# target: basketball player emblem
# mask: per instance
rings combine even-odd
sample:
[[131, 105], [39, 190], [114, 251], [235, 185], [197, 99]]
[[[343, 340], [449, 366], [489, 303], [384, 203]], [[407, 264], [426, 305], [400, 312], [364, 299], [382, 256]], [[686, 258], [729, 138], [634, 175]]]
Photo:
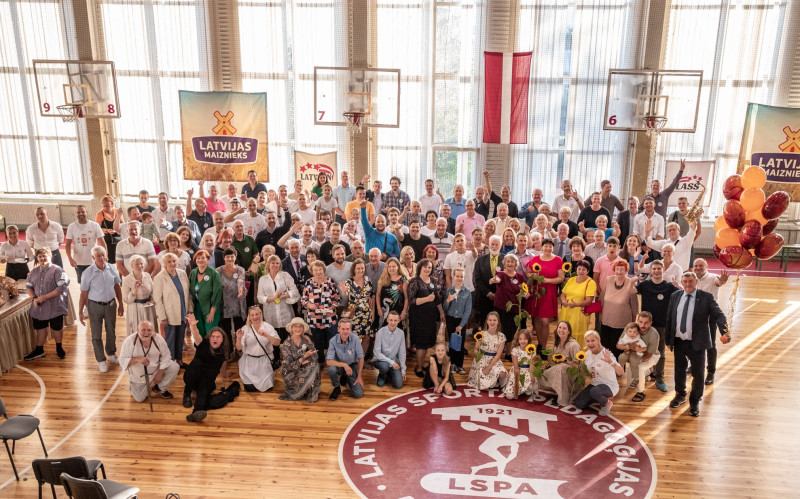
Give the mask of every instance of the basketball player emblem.
[[612, 417], [602, 417], [594, 410], [559, 406], [549, 397], [539, 396], [518, 400], [500, 398], [500, 391], [481, 392], [470, 388], [462, 388], [447, 396], [439, 396], [427, 391], [407, 393], [386, 401], [370, 409], [353, 422], [340, 441], [339, 454], [340, 466], [347, 481], [360, 496], [369, 498], [474, 497], [530, 498], [611, 497], [650, 497], [655, 489], [657, 473], [655, 463], [648, 449], [633, 431]]

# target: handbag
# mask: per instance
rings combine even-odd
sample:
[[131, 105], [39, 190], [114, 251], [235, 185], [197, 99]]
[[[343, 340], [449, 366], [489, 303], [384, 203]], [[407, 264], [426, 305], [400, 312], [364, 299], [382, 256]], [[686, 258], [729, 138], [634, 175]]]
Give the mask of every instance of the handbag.
[[[602, 303], [598, 300], [596, 300], [581, 309], [583, 313], [588, 316], [602, 312]], [[586, 292], [588, 289], [588, 285], [589, 279], [587, 279], [585, 289], [585, 293], [584, 298], [586, 298]]]
[[456, 352], [461, 352], [463, 345], [463, 336], [459, 333], [454, 332], [450, 335], [449, 344], [450, 349]]
[[258, 338], [258, 334], [255, 331], [251, 324], [250, 327], [252, 331], [255, 337], [256, 341], [263, 351], [269, 360], [273, 369], [273, 371], [277, 371], [280, 367], [280, 361], [275, 357], [270, 355], [265, 348]]

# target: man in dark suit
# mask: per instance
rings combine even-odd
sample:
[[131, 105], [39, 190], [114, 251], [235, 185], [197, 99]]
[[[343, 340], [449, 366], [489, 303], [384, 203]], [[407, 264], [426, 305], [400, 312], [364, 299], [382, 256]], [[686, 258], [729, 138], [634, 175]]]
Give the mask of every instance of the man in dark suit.
[[684, 272], [681, 279], [683, 291], [671, 294], [666, 321], [666, 344], [674, 354], [675, 384], [676, 395], [670, 403], [670, 407], [675, 408], [686, 402], [686, 377], [687, 363], [691, 363], [692, 387], [689, 397], [691, 417], [699, 417], [699, 402], [703, 395], [704, 387], [703, 379], [706, 357], [706, 351], [712, 347], [711, 334], [709, 324], [715, 323], [721, 331], [727, 331], [726, 317], [710, 293], [697, 289], [697, 278], [695, 272]]
[[302, 295], [302, 292], [305, 281], [303, 272], [306, 268], [306, 257], [300, 254], [300, 240], [292, 238], [288, 242], [289, 255], [286, 256], [282, 261], [282, 270], [288, 273], [294, 280], [295, 284]]
[[[495, 276], [496, 270], [502, 263], [502, 255], [500, 255], [500, 250], [502, 246], [502, 237], [493, 234], [488, 241], [489, 253], [481, 256], [476, 260], [473, 272], [473, 282], [475, 291], [474, 305], [476, 312], [475, 320], [477, 321], [479, 328], [483, 328], [484, 322], [488, 313], [494, 310], [494, 299], [496, 288], [496, 284], [489, 282]], [[513, 333], [504, 331], [504, 334], [509, 334], [513, 335]]]

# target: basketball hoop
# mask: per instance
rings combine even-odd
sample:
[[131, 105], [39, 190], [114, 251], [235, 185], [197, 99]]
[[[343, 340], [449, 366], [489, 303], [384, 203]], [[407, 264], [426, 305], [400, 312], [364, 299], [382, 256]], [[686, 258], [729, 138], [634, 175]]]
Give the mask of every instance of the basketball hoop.
[[75, 122], [79, 118], [84, 118], [83, 110], [81, 105], [60, 105], [56, 106], [60, 114], [59, 115], [62, 119], [63, 122]]
[[360, 133], [362, 130], [363, 123], [363, 119], [366, 113], [357, 111], [348, 111], [343, 113], [346, 123], [347, 129], [351, 134]]
[[641, 117], [642, 121], [642, 125], [644, 126], [646, 135], [651, 138], [655, 135], [656, 140], [667, 123], [667, 118], [650, 116]]

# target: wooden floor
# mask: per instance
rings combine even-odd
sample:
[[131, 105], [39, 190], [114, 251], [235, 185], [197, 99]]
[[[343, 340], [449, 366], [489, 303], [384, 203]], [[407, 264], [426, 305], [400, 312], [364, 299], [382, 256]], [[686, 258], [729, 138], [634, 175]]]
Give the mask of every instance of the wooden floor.
[[[155, 413], [150, 413], [147, 404], [134, 403], [128, 393], [128, 380], [115, 365], [107, 374], [99, 374], [86, 330], [79, 326], [66, 332], [67, 360], [57, 360], [52, 343], [46, 346], [47, 358], [25, 363], [0, 377], [0, 392], [11, 414], [33, 413], [40, 418], [43, 437], [53, 457], [77, 455], [103, 460], [110, 478], [140, 487], [142, 498], [163, 498], [167, 492], [178, 492], [182, 499], [201, 497], [249, 498], [263, 497], [355, 497], [339, 470], [337, 447], [347, 426], [366, 409], [398, 392], [374, 386], [375, 370], [365, 373], [366, 395], [358, 402], [344, 395], [335, 404], [327, 400], [332, 385], [323, 375], [323, 397], [315, 404], [282, 402], [276, 398], [283, 388], [280, 382], [270, 394], [243, 393], [231, 406], [211, 413], [203, 425], [185, 423], [186, 410], [179, 404], [183, 386], [180, 376], [173, 387], [175, 400], [154, 399]], [[649, 383], [645, 403], [630, 402], [634, 389], [623, 389], [615, 400], [613, 415], [634, 429], [650, 448], [659, 469], [655, 497], [798, 497], [795, 472], [800, 432], [796, 423], [800, 402], [796, 394], [798, 383], [798, 360], [793, 358], [800, 342], [800, 280], [748, 277], [740, 286], [733, 343], [721, 347], [716, 383], [705, 395], [700, 419], [688, 416], [688, 404], [676, 411], [667, 407], [673, 393], [662, 394]], [[37, 485], [29, 468], [31, 460], [41, 456], [41, 448], [35, 437], [17, 443], [16, 459], [23, 478], [17, 483], [5, 456], [0, 454], [0, 498], [36, 498]], [[404, 391], [420, 389], [421, 382], [412, 374]], [[726, 311], [730, 284], [720, 292], [720, 302]], [[667, 372], [672, 373], [672, 356], [668, 353]]]

